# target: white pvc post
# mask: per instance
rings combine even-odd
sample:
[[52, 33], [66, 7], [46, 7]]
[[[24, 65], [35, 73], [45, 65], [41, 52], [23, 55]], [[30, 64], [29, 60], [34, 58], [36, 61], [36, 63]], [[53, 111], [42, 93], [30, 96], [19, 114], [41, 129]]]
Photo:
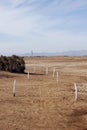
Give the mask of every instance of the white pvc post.
[[55, 76], [55, 67], [53, 70], [53, 79]]
[[77, 88], [76, 83], [74, 83], [75, 91], [75, 101], [77, 101], [78, 96], [78, 92]]
[[57, 81], [58, 83], [59, 74], [57, 71]]
[[48, 67], [46, 67], [46, 75], [48, 75]]
[[14, 80], [13, 89], [13, 96], [17, 95], [16, 94], [16, 80]]
[[30, 78], [29, 71], [28, 73], [28, 80]]

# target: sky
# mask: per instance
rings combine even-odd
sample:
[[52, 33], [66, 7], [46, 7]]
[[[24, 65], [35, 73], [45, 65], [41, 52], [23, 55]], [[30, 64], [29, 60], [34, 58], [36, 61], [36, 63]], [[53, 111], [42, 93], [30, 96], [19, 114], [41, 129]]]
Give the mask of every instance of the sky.
[[19, 54], [30, 53], [31, 51], [36, 52], [53, 52], [51, 53], [60, 52], [74, 50], [87, 50], [87, 0], [0, 0], [0, 54]]

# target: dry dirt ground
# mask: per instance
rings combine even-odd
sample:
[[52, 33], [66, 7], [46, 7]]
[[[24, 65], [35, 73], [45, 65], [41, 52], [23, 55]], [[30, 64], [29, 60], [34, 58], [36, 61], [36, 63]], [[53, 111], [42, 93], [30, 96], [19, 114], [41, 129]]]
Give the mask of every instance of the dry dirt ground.
[[[0, 130], [87, 130], [87, 57], [25, 57], [26, 68], [25, 72], [29, 71], [30, 75], [29, 74], [29, 79], [27, 78], [27, 74], [17, 74], [5, 72], [0, 71]], [[16, 95], [17, 96], [13, 97], [13, 82], [15, 78], [16, 80]], [[76, 83], [78, 90], [78, 98], [76, 102], [75, 100], [75, 94], [74, 83]], [[53, 70], [55, 67], [55, 74], [53, 78]], [[58, 71], [58, 82], [57, 80], [57, 76], [56, 74]], [[48, 68], [48, 73], [46, 76], [46, 71]]]

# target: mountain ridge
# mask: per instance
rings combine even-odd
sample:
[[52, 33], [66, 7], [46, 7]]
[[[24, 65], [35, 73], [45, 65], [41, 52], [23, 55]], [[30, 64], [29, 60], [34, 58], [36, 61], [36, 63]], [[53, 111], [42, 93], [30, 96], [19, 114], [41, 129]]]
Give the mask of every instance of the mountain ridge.
[[81, 50], [77, 51], [73, 50], [72, 51], [58, 52], [53, 53], [49, 52], [33, 52], [33, 54], [31, 53], [26, 53], [21, 56], [87, 56], [87, 50]]

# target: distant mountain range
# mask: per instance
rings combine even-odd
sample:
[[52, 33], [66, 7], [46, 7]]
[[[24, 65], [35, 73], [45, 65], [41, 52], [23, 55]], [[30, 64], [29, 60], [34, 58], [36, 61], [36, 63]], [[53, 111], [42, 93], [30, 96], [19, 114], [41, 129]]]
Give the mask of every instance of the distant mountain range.
[[81, 50], [79, 51], [73, 51], [59, 52], [51, 53], [43, 52], [37, 53], [38, 52], [33, 53], [35, 52], [31, 53], [26, 53], [21, 56], [87, 56], [87, 50]]

